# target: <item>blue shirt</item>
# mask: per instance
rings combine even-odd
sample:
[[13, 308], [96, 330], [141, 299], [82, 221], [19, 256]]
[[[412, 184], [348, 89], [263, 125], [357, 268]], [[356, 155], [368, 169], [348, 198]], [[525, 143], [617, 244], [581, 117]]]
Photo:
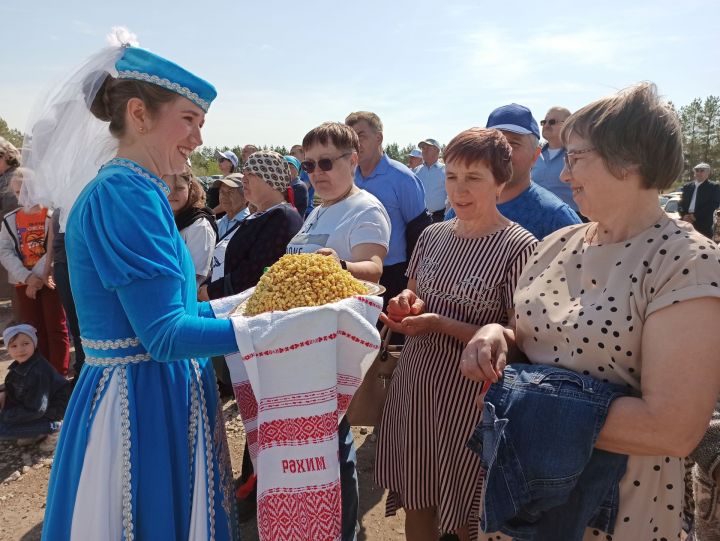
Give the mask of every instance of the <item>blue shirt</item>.
[[552, 158], [550, 154], [548, 144], [544, 146], [533, 167], [531, 173], [532, 181], [554, 194], [573, 209], [576, 213], [578, 209], [572, 195], [572, 190], [568, 183], [564, 182], [559, 178], [564, 165], [564, 157], [566, 152], [564, 148], [560, 149], [558, 153]]
[[314, 199], [315, 191], [310, 181], [309, 176], [306, 171], [302, 170], [299, 177], [306, 185], [308, 189], [307, 203], [307, 207], [305, 213], [302, 217], [303, 219], [307, 218], [314, 208]]
[[226, 213], [218, 222], [218, 240], [222, 239], [229, 230], [233, 228], [236, 224], [240, 222], [244, 219], [249, 215], [249, 211], [247, 207], [236, 214], [234, 218], [230, 219]]
[[360, 167], [356, 169], [355, 182], [358, 187], [371, 193], [383, 204], [389, 216], [391, 224], [391, 233], [389, 249], [384, 262], [385, 267], [407, 261], [405, 232], [407, 224], [422, 213], [425, 209], [425, 192], [422, 184], [409, 168], [400, 162], [390, 159], [384, 154], [375, 168], [367, 177], [363, 177]]
[[[519, 224], [529, 231], [540, 240], [549, 234], [565, 226], [582, 223], [577, 213], [555, 195], [531, 181], [530, 186], [523, 192], [512, 200], [497, 205], [498, 210], [507, 218]], [[446, 213], [445, 220], [456, 217], [455, 212], [452, 208]]]
[[445, 209], [445, 204], [447, 195], [445, 188], [445, 165], [437, 161], [433, 165], [429, 166], [424, 163], [413, 170], [424, 187], [426, 208], [431, 212], [436, 212]]

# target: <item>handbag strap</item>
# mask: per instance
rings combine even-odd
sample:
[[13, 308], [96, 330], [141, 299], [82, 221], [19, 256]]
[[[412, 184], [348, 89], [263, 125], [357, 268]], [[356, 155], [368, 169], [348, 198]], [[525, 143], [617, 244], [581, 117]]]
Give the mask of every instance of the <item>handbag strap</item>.
[[389, 343], [393, 333], [387, 325], [384, 325], [380, 331], [381, 343], [379, 351], [379, 360], [382, 362], [386, 361], [390, 353], [398, 353], [402, 348], [402, 346], [394, 346]]

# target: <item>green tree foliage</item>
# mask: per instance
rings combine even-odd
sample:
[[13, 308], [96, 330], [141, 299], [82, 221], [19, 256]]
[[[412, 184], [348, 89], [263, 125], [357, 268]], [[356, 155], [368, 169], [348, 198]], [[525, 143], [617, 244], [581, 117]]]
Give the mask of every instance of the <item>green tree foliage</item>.
[[698, 162], [707, 162], [716, 169], [720, 169], [720, 96], [709, 96], [704, 99], [696, 98], [688, 105], [680, 107], [679, 116], [682, 124], [685, 161], [685, 168], [684, 181], [692, 176], [692, 169]]
[[408, 166], [408, 156], [411, 151], [415, 148], [415, 145], [409, 143], [403, 147], [401, 147], [396, 143], [392, 143], [385, 146], [385, 153], [392, 159], [399, 161], [404, 164]]
[[0, 137], [3, 137], [16, 147], [16, 148], [21, 149], [23, 144], [23, 134], [19, 130], [10, 128], [5, 120], [0, 116]]
[[385, 146], [384, 150], [386, 154], [387, 154], [389, 158], [402, 162], [402, 158], [400, 149], [398, 143], [391, 143], [386, 145]]

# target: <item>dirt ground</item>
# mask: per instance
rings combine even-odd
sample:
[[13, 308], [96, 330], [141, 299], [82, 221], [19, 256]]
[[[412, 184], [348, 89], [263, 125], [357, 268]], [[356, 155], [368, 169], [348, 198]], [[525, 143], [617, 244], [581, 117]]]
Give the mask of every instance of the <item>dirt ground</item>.
[[[52, 460], [52, 454], [43, 454], [35, 447], [18, 447], [14, 443], [0, 442], [0, 541], [38, 541], [41, 535], [48, 481]], [[373, 483], [375, 439], [370, 428], [364, 435], [359, 428], [353, 428], [357, 448], [360, 495], [361, 530], [358, 539], [362, 541], [400, 541], [404, 539], [404, 516], [400, 512], [397, 517], [384, 518], [385, 492]], [[244, 431], [234, 400], [227, 400], [224, 405], [224, 411], [234, 474], [238, 477], [243, 453]], [[0, 382], [4, 380], [10, 361], [3, 347], [0, 351]], [[243, 541], [256, 541], [257, 537], [255, 525], [250, 523], [245, 525], [243, 532]]]

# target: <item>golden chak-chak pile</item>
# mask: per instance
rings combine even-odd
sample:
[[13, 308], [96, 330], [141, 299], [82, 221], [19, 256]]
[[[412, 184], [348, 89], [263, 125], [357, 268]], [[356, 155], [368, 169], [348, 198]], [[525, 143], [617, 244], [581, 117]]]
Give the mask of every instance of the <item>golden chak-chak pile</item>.
[[338, 301], [351, 296], [368, 294], [367, 287], [342, 268], [334, 258], [317, 254], [299, 254], [284, 256], [269, 268], [261, 278], [255, 290], [248, 300], [244, 312], [248, 317], [269, 311], [284, 311], [298, 307], [317, 306]]

